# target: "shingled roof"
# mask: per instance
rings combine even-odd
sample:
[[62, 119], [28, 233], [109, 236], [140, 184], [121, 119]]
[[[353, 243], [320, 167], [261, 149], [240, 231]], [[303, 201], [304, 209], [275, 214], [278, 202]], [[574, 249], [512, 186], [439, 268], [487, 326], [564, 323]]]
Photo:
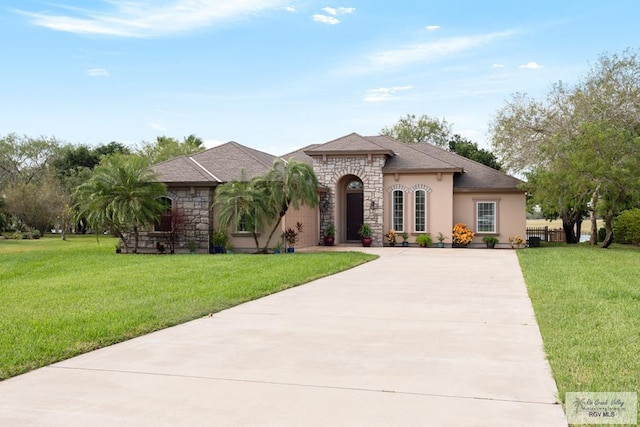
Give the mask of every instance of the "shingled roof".
[[360, 154], [383, 154], [387, 156], [387, 160], [383, 169], [383, 173], [421, 173], [454, 172], [454, 191], [460, 192], [483, 191], [507, 191], [522, 192], [519, 186], [523, 182], [518, 179], [464, 157], [431, 144], [422, 143], [418, 144], [407, 144], [386, 136], [360, 136], [356, 132], [332, 141], [300, 150], [305, 154], [303, 158], [299, 152], [290, 153], [301, 160], [326, 155], [345, 155], [349, 153]]
[[247, 147], [236, 142], [232, 141], [192, 155], [179, 157], [154, 165], [153, 169], [158, 176], [160, 181], [170, 184], [184, 184], [213, 185], [234, 180], [242, 179], [242, 173], [244, 169], [247, 178], [263, 175], [273, 166], [276, 156]]

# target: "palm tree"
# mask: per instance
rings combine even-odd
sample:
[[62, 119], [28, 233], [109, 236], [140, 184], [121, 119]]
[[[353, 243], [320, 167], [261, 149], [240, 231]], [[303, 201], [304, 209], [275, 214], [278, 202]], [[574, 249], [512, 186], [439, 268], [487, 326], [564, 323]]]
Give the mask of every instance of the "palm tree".
[[290, 208], [299, 209], [301, 205], [306, 205], [310, 207], [315, 207], [318, 203], [318, 181], [311, 165], [303, 162], [299, 162], [293, 159], [286, 161], [282, 159], [277, 159], [265, 178], [265, 192], [267, 199], [267, 206], [269, 206], [270, 220], [277, 219], [262, 251], [266, 254], [270, 242], [273, 236], [278, 229], [282, 219]]
[[258, 177], [251, 180], [247, 179], [244, 170], [241, 179], [228, 182], [220, 186], [216, 189], [214, 205], [219, 208], [217, 215], [220, 226], [226, 229], [232, 222], [235, 230], [243, 229], [251, 233], [255, 243], [257, 253], [259, 250], [258, 233], [262, 231], [265, 223], [271, 217], [267, 204], [266, 206], [267, 199], [264, 190], [265, 186], [263, 178]]
[[121, 239], [128, 253], [128, 249], [126, 235], [132, 232], [134, 236], [134, 245], [133, 252], [137, 254], [140, 229], [157, 220], [165, 209], [160, 197], [166, 194], [166, 188], [164, 184], [158, 182], [154, 174], [147, 166], [146, 160], [138, 156], [109, 156], [100, 165], [96, 167], [92, 176], [88, 181], [78, 187], [75, 196], [78, 201], [79, 218], [85, 217], [90, 226], [96, 230], [103, 228], [108, 228]]

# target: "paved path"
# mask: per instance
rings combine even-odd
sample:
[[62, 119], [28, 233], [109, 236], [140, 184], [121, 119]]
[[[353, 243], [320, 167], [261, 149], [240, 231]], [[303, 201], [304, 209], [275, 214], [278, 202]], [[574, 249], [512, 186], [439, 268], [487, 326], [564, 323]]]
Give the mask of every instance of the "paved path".
[[382, 258], [354, 269], [191, 322], [89, 353], [0, 383], [0, 425], [93, 426], [99, 425], [324, 426], [566, 426], [566, 419], [555, 398], [556, 388], [543, 352], [541, 338], [514, 251], [507, 250], [371, 248]]

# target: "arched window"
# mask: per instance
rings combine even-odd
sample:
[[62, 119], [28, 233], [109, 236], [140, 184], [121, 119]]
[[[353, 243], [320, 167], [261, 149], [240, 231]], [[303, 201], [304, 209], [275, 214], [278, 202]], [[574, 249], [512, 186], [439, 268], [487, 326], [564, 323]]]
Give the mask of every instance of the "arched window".
[[426, 190], [415, 190], [415, 232], [427, 232], [426, 215], [426, 205], [427, 201], [426, 196]]
[[404, 192], [401, 190], [394, 190], [392, 193], [392, 227], [395, 231], [402, 232], [404, 231]]
[[172, 231], [172, 200], [167, 197], [162, 197], [158, 200], [164, 205], [164, 210], [160, 217], [154, 224], [154, 231], [159, 232], [168, 232]]

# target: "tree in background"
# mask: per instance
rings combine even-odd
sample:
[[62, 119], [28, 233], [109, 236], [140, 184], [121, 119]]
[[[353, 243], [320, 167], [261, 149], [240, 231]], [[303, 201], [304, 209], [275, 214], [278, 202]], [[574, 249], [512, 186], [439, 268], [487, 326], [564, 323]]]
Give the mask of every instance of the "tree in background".
[[444, 119], [432, 118], [427, 115], [423, 115], [418, 118], [412, 114], [408, 114], [404, 117], [401, 117], [395, 124], [390, 127], [384, 127], [381, 131], [381, 135], [388, 136], [405, 143], [430, 143], [437, 146], [446, 147], [447, 143], [451, 136], [451, 125]]
[[166, 194], [166, 187], [157, 181], [156, 176], [149, 169], [146, 159], [136, 156], [108, 156], [95, 169], [93, 175], [88, 181], [77, 188], [75, 198], [80, 218], [86, 218], [88, 223], [94, 230], [109, 229], [112, 233], [120, 238], [128, 252], [127, 238], [132, 234], [134, 238], [134, 245], [133, 252], [137, 254], [139, 234], [140, 229], [154, 223], [164, 212], [165, 207], [159, 198]]
[[149, 164], [155, 164], [183, 155], [190, 155], [204, 150], [204, 143], [201, 139], [192, 134], [184, 138], [182, 142], [170, 137], [162, 136], [157, 137], [155, 142], [145, 144], [139, 152], [140, 155], [148, 159]]
[[477, 143], [471, 141], [457, 134], [456, 134], [449, 140], [448, 145], [449, 151], [454, 152], [457, 154], [500, 171], [502, 170], [502, 166], [495, 155], [490, 151], [485, 149], [479, 148]]
[[56, 225], [55, 221], [63, 214], [64, 208], [69, 202], [69, 198], [57, 177], [52, 172], [35, 180], [28, 180], [18, 179], [8, 185], [5, 189], [5, 193], [7, 209], [11, 213], [29, 228], [38, 230], [42, 234]]
[[0, 191], [11, 182], [19, 179], [26, 183], [42, 178], [45, 174], [49, 165], [60, 145], [58, 141], [54, 138], [32, 138], [25, 136], [19, 136], [13, 133], [0, 138]]
[[595, 243], [595, 218], [600, 214], [605, 221], [606, 237], [602, 246], [607, 247], [612, 243], [612, 220], [618, 213], [636, 203], [640, 192], [637, 167], [640, 162], [640, 60], [635, 52], [626, 50], [623, 54], [603, 55], [582, 80], [572, 87], [557, 83], [542, 101], [518, 94], [499, 110], [492, 125], [493, 146], [509, 170], [527, 174], [528, 186], [534, 202], [540, 205], [550, 219], [555, 214], [562, 218], [568, 244], [579, 240], [582, 217], [590, 211], [592, 222], [592, 243]]
[[401, 119], [391, 127], [386, 127], [382, 129], [381, 134], [398, 140], [405, 143], [430, 143], [495, 169], [502, 170], [502, 166], [494, 154], [487, 150], [479, 148], [477, 143], [471, 141], [457, 134], [451, 134], [451, 125], [444, 119], [441, 120], [424, 115], [418, 118], [414, 115], [407, 115]]

